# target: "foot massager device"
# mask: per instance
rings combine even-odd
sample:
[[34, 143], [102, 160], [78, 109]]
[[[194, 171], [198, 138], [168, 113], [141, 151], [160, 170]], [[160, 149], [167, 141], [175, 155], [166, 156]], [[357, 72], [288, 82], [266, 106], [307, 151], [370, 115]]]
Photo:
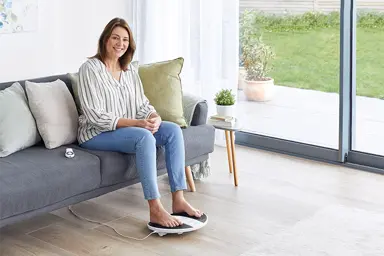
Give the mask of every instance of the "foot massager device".
[[158, 224], [149, 222], [147, 225], [148, 228], [159, 235], [159, 236], [163, 236], [167, 234], [178, 234], [180, 235], [184, 233], [194, 231], [199, 229], [205, 226], [208, 222], [208, 217], [206, 214], [202, 214], [202, 216], [198, 218], [198, 217], [188, 215], [188, 214], [184, 212], [182, 213], [176, 213], [170, 214], [173, 216], [179, 219], [183, 224], [179, 226], [173, 227], [165, 227]]

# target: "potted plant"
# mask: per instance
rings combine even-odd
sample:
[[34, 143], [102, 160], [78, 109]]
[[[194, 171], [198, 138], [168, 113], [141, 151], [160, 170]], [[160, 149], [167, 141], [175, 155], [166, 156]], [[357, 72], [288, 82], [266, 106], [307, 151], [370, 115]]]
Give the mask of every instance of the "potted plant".
[[232, 93], [232, 89], [221, 89], [220, 91], [216, 93], [214, 100], [216, 104], [217, 114], [221, 116], [229, 116], [234, 117], [235, 115], [235, 104], [236, 100], [235, 99], [235, 95]]
[[246, 12], [241, 20], [240, 40], [241, 46], [241, 59], [246, 72], [243, 90], [247, 100], [258, 101], [266, 101], [271, 99], [275, 90], [274, 83], [274, 79], [267, 76], [271, 69], [271, 61], [274, 59], [275, 55], [270, 46], [264, 43], [259, 29], [255, 23], [255, 17], [256, 13], [252, 12]]

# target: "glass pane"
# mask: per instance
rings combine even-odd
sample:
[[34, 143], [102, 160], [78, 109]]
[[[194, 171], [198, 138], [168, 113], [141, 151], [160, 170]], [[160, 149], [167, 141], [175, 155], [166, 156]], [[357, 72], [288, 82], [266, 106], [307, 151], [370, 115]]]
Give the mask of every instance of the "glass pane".
[[356, 114], [355, 125], [356, 129], [354, 141], [353, 150], [380, 155], [384, 155], [384, 0], [373, 1], [357, 0], [357, 5], [356, 58]]
[[[240, 0], [240, 51], [239, 84], [237, 114], [244, 126], [244, 131], [330, 148], [338, 149], [339, 117], [339, 91], [340, 5], [340, 1], [322, 1], [316, 0], [298, 1], [278, 0], [265, 1], [257, 0]], [[269, 77], [274, 80], [261, 81], [265, 77]], [[273, 58], [268, 54], [271, 49]], [[262, 36], [261, 43], [258, 36]], [[258, 80], [253, 82], [246, 80]]]

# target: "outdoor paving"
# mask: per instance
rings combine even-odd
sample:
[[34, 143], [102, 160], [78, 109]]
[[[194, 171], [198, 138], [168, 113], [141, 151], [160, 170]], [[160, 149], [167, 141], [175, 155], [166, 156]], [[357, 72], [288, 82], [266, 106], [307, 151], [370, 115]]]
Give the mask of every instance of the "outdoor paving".
[[[279, 86], [276, 86], [275, 96], [271, 101], [265, 102], [259, 102], [247, 101], [242, 90], [238, 90], [237, 115], [243, 125], [244, 131], [321, 146], [338, 149], [339, 120], [339, 95], [336, 93], [330, 93]], [[380, 155], [384, 155], [384, 100], [357, 96], [356, 105], [356, 133], [354, 150], [364, 152]]]

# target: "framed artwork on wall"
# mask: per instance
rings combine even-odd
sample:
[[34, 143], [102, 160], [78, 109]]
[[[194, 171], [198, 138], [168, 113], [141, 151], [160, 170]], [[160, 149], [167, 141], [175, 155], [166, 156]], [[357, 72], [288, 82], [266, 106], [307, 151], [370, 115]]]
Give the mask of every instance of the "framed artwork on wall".
[[38, 0], [0, 0], [0, 34], [17, 33], [33, 31], [37, 30], [38, 26]]

